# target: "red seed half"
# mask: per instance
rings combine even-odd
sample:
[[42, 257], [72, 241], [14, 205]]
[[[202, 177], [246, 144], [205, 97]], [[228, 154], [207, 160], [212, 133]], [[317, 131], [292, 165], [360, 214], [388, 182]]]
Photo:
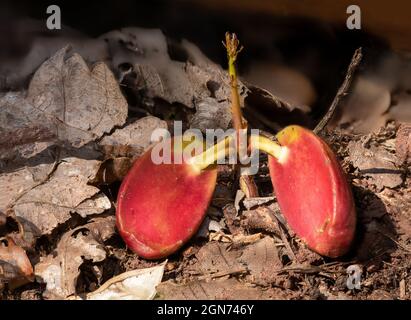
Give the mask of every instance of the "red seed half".
[[285, 156], [278, 160], [270, 155], [269, 160], [269, 166], [271, 178], [276, 196], [282, 213], [293, 230], [310, 248], [322, 255], [332, 257], [337, 257], [346, 253], [349, 249], [355, 233], [356, 219], [355, 207], [351, 191], [342, 169], [334, 154], [325, 142], [323, 141], [311, 131], [298, 126], [289, 126], [278, 133], [277, 138], [280, 144], [286, 148]]
[[[179, 249], [198, 229], [204, 218], [215, 187], [217, 174], [216, 168], [199, 171], [187, 163], [179, 164], [153, 164], [151, 157], [151, 149], [137, 160], [123, 181], [119, 191], [116, 215], [117, 219], [117, 226], [122, 237], [128, 246], [140, 256], [149, 259], [157, 259], [170, 255]], [[174, 159], [173, 151], [170, 159]]]

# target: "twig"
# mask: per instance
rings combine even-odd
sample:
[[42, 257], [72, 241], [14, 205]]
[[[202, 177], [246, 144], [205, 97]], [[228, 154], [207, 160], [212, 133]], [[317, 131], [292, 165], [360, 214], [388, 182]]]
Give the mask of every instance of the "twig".
[[271, 217], [272, 221], [276, 223], [280, 232], [280, 236], [283, 243], [288, 252], [290, 259], [299, 263], [301, 262], [299, 260], [295, 254], [289, 241], [286, 234], [286, 228], [274, 213], [269, 210], [268, 212], [270, 217]]
[[339, 104], [341, 99], [345, 97], [351, 84], [353, 76], [362, 58], [362, 48], [358, 48], [354, 53], [349, 66], [347, 70], [346, 75], [342, 84], [338, 90], [336, 95], [326, 114], [324, 116], [314, 129], [314, 133], [318, 134], [323, 130], [331, 119], [335, 112], [336, 108]]
[[244, 268], [240, 268], [242, 269], [238, 269], [223, 271], [213, 273], [199, 276], [197, 279], [198, 280], [202, 280], [218, 278], [223, 277], [229, 275], [236, 275], [246, 273], [248, 270]]

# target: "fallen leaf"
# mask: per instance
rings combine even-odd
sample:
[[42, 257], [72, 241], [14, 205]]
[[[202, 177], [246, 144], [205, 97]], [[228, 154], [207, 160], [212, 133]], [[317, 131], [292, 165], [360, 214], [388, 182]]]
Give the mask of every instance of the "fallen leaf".
[[35, 108], [25, 97], [25, 93], [13, 92], [9, 92], [0, 98], [0, 146], [1, 154], [0, 158], [12, 158], [8, 154], [12, 152], [15, 147], [18, 146], [34, 142], [50, 141], [56, 139], [56, 126], [53, 122], [53, 120], [41, 110]]
[[60, 140], [68, 141], [74, 146], [79, 147], [99, 137], [108, 132], [115, 126], [124, 124], [126, 119], [128, 106], [126, 101], [122, 95], [116, 80], [112, 73], [104, 63], [96, 63], [91, 70], [79, 54], [68, 55], [69, 48], [65, 47], [44, 63], [35, 73], [29, 85], [27, 99], [36, 109], [41, 110], [46, 114], [55, 118], [57, 127], [57, 134]]
[[283, 289], [275, 288], [263, 289], [260, 287], [251, 286], [241, 282], [233, 278], [228, 279], [209, 281], [193, 281], [183, 284], [176, 283], [170, 280], [161, 283], [157, 288], [159, 299], [166, 300], [249, 300], [272, 299], [289, 299]]
[[231, 115], [229, 118], [226, 108], [226, 101], [220, 102], [214, 98], [210, 97], [206, 97], [198, 102], [196, 105], [196, 112], [190, 120], [190, 128], [194, 128], [199, 129], [203, 132], [206, 132], [207, 129], [227, 128], [231, 120]]
[[237, 259], [240, 254], [236, 251], [232, 250], [228, 250], [230, 244], [226, 243], [214, 242], [210, 242], [204, 246], [196, 253], [197, 262], [188, 268], [188, 270], [195, 271], [202, 275], [211, 275], [215, 273], [229, 273], [234, 270], [240, 270], [245, 268]]
[[354, 167], [358, 168], [363, 176], [369, 177], [371, 183], [375, 185], [380, 190], [385, 187], [394, 188], [398, 186], [403, 182], [402, 175], [402, 171], [395, 166], [396, 159], [395, 155], [380, 147], [374, 146], [370, 146], [370, 148], [366, 148], [361, 141], [350, 141], [347, 148], [349, 153], [350, 160]]
[[112, 278], [102, 285], [100, 288], [93, 292], [86, 295], [85, 299], [88, 300], [152, 300], [156, 295], [156, 286], [161, 283], [166, 262], [154, 267], [134, 270], [123, 273]]
[[196, 254], [197, 261], [186, 269], [187, 273], [200, 275], [203, 278], [214, 278], [239, 273], [248, 273], [247, 277], [251, 277], [251, 282], [256, 283], [265, 284], [273, 282], [275, 278], [276, 272], [282, 268], [282, 264], [279, 258], [276, 246], [274, 240], [268, 236], [255, 241], [239, 245], [235, 243], [210, 242], [201, 248]]
[[5, 161], [2, 169], [0, 172], [0, 210], [5, 212], [10, 204], [20, 196], [46, 179], [51, 172], [53, 168], [55, 160], [55, 155], [47, 149], [48, 144], [36, 143], [30, 148], [34, 155], [21, 155], [20, 159], [13, 158], [13, 161]]
[[[124, 28], [100, 36], [107, 41], [112, 57], [112, 68], [121, 72], [121, 66], [128, 65], [132, 66], [131, 71], [136, 74], [136, 79], [132, 85], [132, 89], [143, 95], [145, 99], [152, 100], [159, 97], [171, 104], [181, 104], [189, 108], [195, 108], [198, 112], [189, 120], [191, 128], [218, 128], [227, 129], [231, 120], [230, 102], [227, 98], [230, 94], [230, 83], [227, 73], [220, 67], [204, 56], [198, 48], [189, 42], [184, 40], [179, 43], [173, 43], [173, 47], [183, 54], [184, 59], [177, 59], [171, 56], [166, 36], [158, 29]], [[240, 82], [241, 104], [246, 94], [246, 88]]]
[[85, 260], [93, 262], [98, 262], [103, 261], [107, 256], [101, 241], [107, 240], [115, 231], [115, 219], [112, 215], [107, 217], [97, 219], [88, 224], [84, 225], [64, 234], [58, 243], [54, 252], [46, 257], [42, 257], [39, 262], [35, 267], [35, 274], [38, 281], [46, 283], [46, 289], [42, 296], [47, 299], [63, 299], [74, 294], [78, 277], [80, 273], [79, 269]]
[[111, 134], [104, 137], [99, 143], [100, 146], [105, 154], [114, 157], [126, 157], [135, 158], [139, 156], [144, 152], [151, 147], [154, 141], [151, 140], [152, 133], [157, 129], [167, 129], [167, 123], [161, 119], [151, 116], [147, 116], [129, 124], [123, 128], [117, 129]]
[[3, 243], [0, 238], [0, 283], [5, 282], [10, 282], [11, 287], [16, 287], [18, 286], [34, 280], [33, 273], [33, 268], [30, 261], [27, 256], [25, 250], [15, 244], [13, 240], [9, 238], [6, 239], [7, 244]]
[[239, 260], [245, 265], [252, 278], [252, 282], [266, 285], [275, 281], [278, 271], [281, 270], [282, 266], [274, 240], [270, 237], [265, 237], [258, 241], [245, 247]]
[[99, 169], [100, 161], [96, 160], [88, 160], [72, 157], [64, 158], [53, 174], [46, 182], [35, 187], [25, 193], [17, 200], [12, 209], [19, 222], [22, 224], [25, 231], [25, 235], [27, 243], [33, 243], [36, 238], [44, 234], [49, 234], [54, 228], [68, 220], [72, 216], [69, 214], [75, 212], [84, 217], [88, 215], [101, 213], [111, 208], [111, 203], [107, 197], [97, 188], [88, 184], [92, 180], [94, 179]]
[[99, 185], [104, 184], [110, 184], [116, 181], [122, 181], [132, 166], [134, 161], [128, 157], [119, 157], [115, 158], [110, 158], [103, 161], [94, 179], [90, 181], [90, 183]]

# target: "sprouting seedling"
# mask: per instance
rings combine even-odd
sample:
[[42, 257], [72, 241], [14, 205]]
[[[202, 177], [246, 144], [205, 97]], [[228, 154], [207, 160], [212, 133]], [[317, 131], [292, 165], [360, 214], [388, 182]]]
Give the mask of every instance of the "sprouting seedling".
[[[277, 134], [278, 143], [259, 135], [251, 135], [249, 141], [251, 146], [269, 154], [269, 166], [272, 183], [282, 212], [290, 226], [303, 241], [315, 251], [325, 256], [336, 257], [342, 255], [347, 252], [354, 237], [356, 222], [355, 208], [351, 190], [344, 174], [333, 152], [324, 141], [310, 130], [295, 125], [287, 127]], [[238, 86], [235, 65], [238, 54], [242, 49], [235, 34], [226, 33], [226, 45], [229, 64], [229, 73], [231, 81], [233, 123], [236, 130], [247, 128], [243, 123], [239, 101]]]
[[[204, 218], [216, 184], [217, 170], [212, 164], [225, 157], [230, 151], [232, 137], [229, 136], [201, 153], [179, 164], [154, 164], [151, 158], [151, 149], [136, 161], [120, 187], [116, 215], [119, 232], [128, 246], [143, 258], [153, 259], [167, 256], [178, 250], [196, 232]], [[299, 126], [288, 126], [277, 135], [278, 143], [259, 135], [250, 135], [249, 140], [250, 145], [269, 154], [269, 165], [271, 178], [280, 208], [289, 225], [308, 246], [320, 254], [332, 257], [337, 257], [347, 252], [354, 236], [356, 218], [352, 194], [343, 172], [335, 156], [327, 144], [312, 132]], [[241, 113], [235, 68], [239, 42], [235, 36], [227, 34], [226, 38], [232, 93], [233, 124], [237, 132], [246, 128]], [[172, 159], [175, 152], [181, 152], [182, 144], [173, 149]], [[164, 141], [176, 145], [176, 138]]]
[[235, 34], [231, 34], [227, 32], [225, 36], [226, 38], [224, 45], [227, 51], [228, 67], [228, 71], [230, 79], [231, 91], [231, 101], [232, 111], [233, 125], [234, 129], [238, 131], [246, 128], [245, 122], [244, 124], [241, 110], [239, 94], [238, 89], [238, 83], [235, 65], [237, 58], [238, 54], [242, 51], [243, 47], [239, 47], [240, 44], [238, 39]]
[[[243, 117], [241, 109], [239, 92], [238, 87], [238, 78], [236, 70], [236, 63], [238, 54], [243, 50], [243, 46], [241, 46], [236, 34], [225, 33], [225, 41], [223, 44], [227, 51], [228, 71], [231, 89], [231, 109], [233, 126], [237, 134], [237, 150], [240, 150], [240, 145], [246, 146], [247, 142], [240, 140], [245, 136], [239, 133], [247, 132], [247, 123]], [[258, 189], [252, 176], [245, 174], [241, 174], [239, 178], [239, 183], [240, 187], [247, 197], [258, 197]]]

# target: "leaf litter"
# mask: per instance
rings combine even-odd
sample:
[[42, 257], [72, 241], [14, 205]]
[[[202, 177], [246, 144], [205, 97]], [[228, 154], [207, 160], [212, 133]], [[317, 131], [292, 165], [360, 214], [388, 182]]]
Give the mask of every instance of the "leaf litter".
[[[353, 185], [359, 217], [358, 239], [349, 255], [338, 261], [327, 261], [309, 250], [287, 227], [270, 188], [264, 161], [255, 179], [262, 184], [259, 198], [235, 199], [232, 170], [220, 175], [216, 192], [202, 231], [166, 264], [141, 259], [127, 249], [115, 231], [114, 207], [117, 184], [125, 175], [133, 160], [152, 145], [151, 134], [156, 128], [167, 128], [173, 116], [168, 110], [179, 110], [186, 115], [185, 126], [199, 128], [228, 128], [231, 118], [229, 107], [229, 82], [223, 70], [203, 55], [197, 47], [185, 40], [172, 43], [161, 31], [129, 28], [102, 35], [96, 42], [107, 40], [108, 56], [105, 61], [111, 69], [99, 62], [92, 66], [87, 62], [101, 60], [90, 57], [86, 60], [67, 47], [63, 47], [35, 72], [27, 91], [0, 94], [0, 236], [9, 236], [0, 256], [0, 267], [7, 263], [8, 277], [0, 273], [3, 296], [30, 297], [33, 289], [20, 284], [21, 274], [29, 276], [32, 265], [36, 277], [33, 296], [49, 299], [64, 299], [73, 297], [107, 299], [126, 298], [157, 299], [362, 299], [382, 296], [408, 298], [410, 291], [408, 274], [399, 271], [410, 265], [411, 234], [409, 197], [410, 177], [406, 168], [408, 131], [392, 123], [365, 138], [338, 127], [331, 133], [325, 133], [326, 138], [339, 155]], [[295, 109], [269, 92], [250, 84], [241, 84], [242, 99], [249, 110], [278, 115], [272, 123], [262, 122], [262, 116], [252, 119], [256, 126], [277, 130], [288, 121], [308, 124], [311, 120], [303, 110]], [[346, 267], [356, 262], [363, 268], [364, 283], [362, 292], [346, 289]], [[10, 246], [19, 259], [3, 258]], [[93, 285], [81, 286], [89, 277], [95, 278]], [[398, 284], [392, 282], [394, 272], [398, 271]], [[376, 86], [364, 82], [363, 86], [372, 89]], [[396, 108], [388, 106], [388, 114]], [[353, 122], [362, 120], [345, 118]]]

